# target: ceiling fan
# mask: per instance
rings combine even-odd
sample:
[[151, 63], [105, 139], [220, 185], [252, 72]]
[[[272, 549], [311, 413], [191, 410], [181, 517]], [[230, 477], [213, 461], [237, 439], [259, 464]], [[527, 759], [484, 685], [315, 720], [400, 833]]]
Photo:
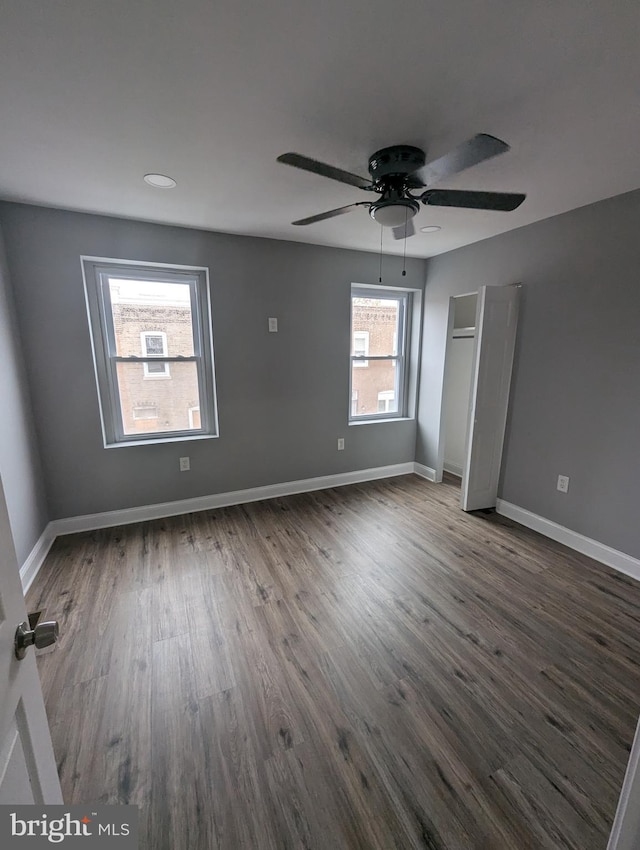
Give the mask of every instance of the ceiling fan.
[[[432, 189], [431, 186], [468, 168], [509, 150], [509, 144], [488, 134], [478, 134], [438, 159], [427, 164], [423, 150], [412, 146], [400, 145], [383, 148], [370, 157], [368, 167], [371, 179], [365, 178], [296, 153], [286, 153], [278, 157], [278, 162], [308, 171], [380, 195], [379, 200], [358, 202], [293, 222], [292, 225], [307, 225], [344, 214], [360, 206], [367, 206], [371, 217], [383, 226], [391, 227], [395, 238], [400, 239], [413, 235], [415, 231], [411, 220], [420, 209], [420, 204], [497, 211], [513, 211], [524, 201], [526, 194], [440, 189]], [[411, 191], [426, 189], [416, 196]]]

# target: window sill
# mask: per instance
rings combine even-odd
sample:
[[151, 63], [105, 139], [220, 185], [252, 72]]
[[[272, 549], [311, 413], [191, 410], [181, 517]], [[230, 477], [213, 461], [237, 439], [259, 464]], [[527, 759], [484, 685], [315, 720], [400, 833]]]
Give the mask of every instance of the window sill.
[[113, 443], [103, 443], [105, 449], [111, 449], [124, 448], [134, 446], [138, 447], [148, 445], [166, 444], [199, 440], [214, 439], [218, 438], [219, 434], [201, 434], [197, 435], [184, 435], [166, 438], [159, 437], [157, 438], [141, 440], [129, 440]]
[[385, 417], [368, 419], [358, 420], [349, 420], [348, 425], [352, 426], [375, 424], [405, 422], [414, 421], [416, 417], [410, 416], [406, 417]]

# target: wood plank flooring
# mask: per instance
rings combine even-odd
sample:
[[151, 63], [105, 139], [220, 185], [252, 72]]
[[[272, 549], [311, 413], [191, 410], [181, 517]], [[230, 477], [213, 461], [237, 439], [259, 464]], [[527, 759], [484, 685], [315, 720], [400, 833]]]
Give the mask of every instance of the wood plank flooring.
[[404, 477], [59, 538], [28, 595], [29, 607], [61, 622], [58, 648], [38, 659], [65, 802], [138, 803], [141, 813], [142, 847], [163, 850], [398, 850], [605, 850], [640, 706], [640, 587], [634, 581], [498, 516], [460, 512], [457, 487]]

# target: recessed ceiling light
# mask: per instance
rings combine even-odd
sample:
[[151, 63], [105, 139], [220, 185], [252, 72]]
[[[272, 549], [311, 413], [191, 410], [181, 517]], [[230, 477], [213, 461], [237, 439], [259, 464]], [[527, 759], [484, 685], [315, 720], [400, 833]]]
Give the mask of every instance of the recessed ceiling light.
[[432, 225], [429, 226], [422, 227], [421, 226], [420, 231], [424, 233], [430, 233], [439, 231], [441, 228], [440, 226]]
[[161, 174], [153, 173], [144, 175], [144, 181], [148, 184], [156, 188], [168, 189], [177, 186], [176, 181], [169, 177]]

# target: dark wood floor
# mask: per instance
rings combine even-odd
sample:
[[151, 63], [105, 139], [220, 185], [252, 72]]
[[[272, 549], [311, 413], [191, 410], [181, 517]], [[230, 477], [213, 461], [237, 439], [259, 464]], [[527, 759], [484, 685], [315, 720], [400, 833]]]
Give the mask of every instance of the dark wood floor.
[[409, 476], [60, 538], [28, 595], [29, 608], [61, 621], [61, 639], [56, 651], [38, 658], [65, 802], [131, 802], [141, 806], [142, 846], [156, 850], [311, 850], [411, 850], [605, 850], [640, 705], [640, 587], [633, 581], [495, 515], [461, 513], [452, 482], [437, 486]]

